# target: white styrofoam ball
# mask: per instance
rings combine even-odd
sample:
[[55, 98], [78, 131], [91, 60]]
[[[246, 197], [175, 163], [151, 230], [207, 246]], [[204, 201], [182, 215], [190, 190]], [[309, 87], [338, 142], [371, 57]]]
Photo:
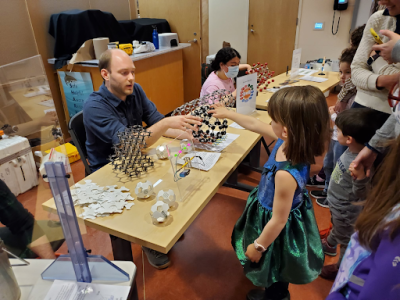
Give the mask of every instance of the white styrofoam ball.
[[170, 214], [168, 211], [169, 207], [170, 206], [166, 203], [162, 201], [157, 201], [151, 208], [151, 214], [153, 219], [160, 223], [164, 222]]
[[180, 146], [181, 150], [185, 153], [189, 153], [189, 152], [193, 151], [193, 147], [194, 147], [192, 143], [193, 142], [187, 139], [183, 139], [182, 141], [181, 139]]
[[164, 159], [168, 158], [168, 154], [167, 147], [164, 145], [160, 145], [156, 147], [156, 153], [158, 158], [160, 159]]
[[176, 200], [176, 196], [173, 190], [171, 189], [167, 190], [169, 191], [160, 190], [157, 195], [157, 201], [162, 201], [166, 203], [171, 207], [175, 204]]
[[153, 192], [153, 186], [151, 182], [149, 181], [145, 181], [147, 182], [139, 182], [136, 186], [135, 191], [136, 195], [140, 198], [148, 198]]

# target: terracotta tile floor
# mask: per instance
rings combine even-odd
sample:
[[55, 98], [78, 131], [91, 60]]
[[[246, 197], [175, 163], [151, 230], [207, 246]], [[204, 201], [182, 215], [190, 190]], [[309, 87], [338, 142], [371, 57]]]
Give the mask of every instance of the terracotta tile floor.
[[[249, 280], [243, 274], [242, 269], [232, 249], [230, 242], [232, 228], [244, 209], [248, 193], [222, 187], [184, 234], [183, 238], [173, 247], [169, 254], [172, 265], [166, 270], [157, 270], [150, 266], [145, 256], [144, 261], [145, 285], [143, 281], [142, 247], [133, 244], [132, 249], [135, 263], [138, 267], [137, 280], [140, 299], [164, 300], [191, 299], [214, 299], [218, 300], [231, 299], [245, 299], [247, 292], [254, 287]], [[320, 300], [325, 299], [329, 292], [332, 282], [319, 278], [312, 283], [305, 285], [290, 285], [291, 300]], [[46, 212], [41, 208], [41, 204], [51, 197], [50, 190], [43, 185], [39, 188], [35, 188], [17, 197], [25, 207], [34, 214], [37, 219], [58, 218]], [[87, 233], [82, 235], [86, 249], [91, 249], [93, 254], [100, 254], [111, 260], [113, 259], [109, 235], [91, 228], [87, 228]], [[328, 209], [317, 206], [313, 200], [317, 222], [320, 229], [328, 228], [330, 221], [330, 214]], [[261, 174], [254, 172], [248, 174], [239, 174], [239, 181], [256, 186], [260, 179]], [[84, 176], [84, 168], [82, 162], [72, 163], [74, 182], [81, 180]], [[318, 158], [316, 164], [311, 167], [312, 174], [317, 173], [322, 166], [322, 158]], [[333, 105], [336, 100], [336, 95], [331, 95], [327, 99], [329, 105]], [[262, 148], [261, 161], [262, 165], [267, 161], [267, 155]], [[326, 257], [325, 264], [332, 264], [337, 258]], [[67, 253], [65, 242], [58, 252]], [[40, 196], [38, 196], [38, 189], [40, 189]], [[145, 299], [143, 292], [145, 287]]]

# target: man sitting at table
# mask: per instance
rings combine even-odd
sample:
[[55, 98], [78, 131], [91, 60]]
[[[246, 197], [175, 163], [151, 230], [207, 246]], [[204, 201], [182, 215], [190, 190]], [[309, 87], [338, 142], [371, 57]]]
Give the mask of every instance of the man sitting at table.
[[[83, 118], [86, 131], [86, 148], [91, 170], [94, 172], [109, 163], [108, 158], [113, 152], [112, 145], [118, 143], [117, 133], [132, 125], [141, 125], [144, 121], [152, 135], [145, 140], [148, 146], [152, 145], [163, 135], [170, 137], [193, 138], [189, 130], [197, 130], [196, 125], [201, 125], [201, 118], [189, 115], [170, 117], [166, 118], [157, 110], [155, 105], [147, 98], [145, 93], [139, 84], [135, 83], [135, 67], [133, 61], [124, 51], [117, 49], [105, 51], [101, 56], [99, 62], [99, 68], [104, 81], [98, 92], [93, 92], [86, 101], [83, 108]], [[166, 255], [150, 249], [143, 247], [147, 255], [150, 264], [159, 269], [167, 268], [171, 263]]]

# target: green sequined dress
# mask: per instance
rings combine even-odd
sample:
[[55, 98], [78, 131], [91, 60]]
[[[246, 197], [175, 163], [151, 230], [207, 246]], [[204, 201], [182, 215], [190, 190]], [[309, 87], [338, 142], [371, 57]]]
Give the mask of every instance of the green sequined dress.
[[[263, 174], [259, 186], [250, 193], [244, 212], [235, 225], [232, 235], [232, 244], [247, 277], [257, 286], [268, 287], [277, 281], [295, 284], [305, 284], [311, 282], [317, 278], [323, 266], [324, 260], [324, 255], [311, 201], [305, 187], [309, 174], [309, 165], [301, 164], [293, 166], [288, 161], [276, 162], [275, 157], [278, 148], [282, 145], [283, 141], [279, 139], [272, 152], [268, 161], [264, 166]], [[275, 175], [278, 170], [284, 170], [290, 173], [298, 183], [298, 187], [295, 193], [291, 210], [286, 225], [275, 241], [269, 246], [258, 263], [252, 263], [245, 255], [248, 245], [252, 244], [259, 236], [272, 216], [272, 211], [275, 187]]]

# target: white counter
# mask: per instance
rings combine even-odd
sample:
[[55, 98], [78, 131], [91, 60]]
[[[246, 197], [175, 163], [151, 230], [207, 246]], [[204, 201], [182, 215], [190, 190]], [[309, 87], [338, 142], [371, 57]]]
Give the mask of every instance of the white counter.
[[[171, 52], [183, 49], [191, 46], [191, 44], [189, 43], [179, 43], [178, 47], [164, 48], [156, 49], [155, 51], [151, 52], [144, 53], [134, 54], [130, 56], [132, 60], [133, 61], [137, 61], [153, 57], [159, 55], [165, 54]], [[82, 62], [75, 63], [75, 64], [84, 66], [89, 67], [98, 67], [99, 60], [90, 60]], [[50, 58], [52, 59], [48, 59], [48, 63], [50, 64], [54, 64], [56, 60], [56, 58]]]
[[[40, 259], [26, 259], [30, 262], [30, 266], [24, 266], [12, 267], [19, 286], [21, 290], [21, 296], [20, 300], [40, 300], [44, 299], [51, 286], [54, 281], [42, 280], [41, 274], [54, 260]], [[104, 284], [110, 284], [124, 286], [132, 286], [136, 273], [137, 269], [133, 262], [123, 261], [113, 261], [113, 263], [130, 275], [130, 281], [124, 282], [100, 282]], [[10, 259], [11, 264], [17, 264], [21, 262], [15, 259]], [[99, 283], [98, 281], [93, 283]]]

